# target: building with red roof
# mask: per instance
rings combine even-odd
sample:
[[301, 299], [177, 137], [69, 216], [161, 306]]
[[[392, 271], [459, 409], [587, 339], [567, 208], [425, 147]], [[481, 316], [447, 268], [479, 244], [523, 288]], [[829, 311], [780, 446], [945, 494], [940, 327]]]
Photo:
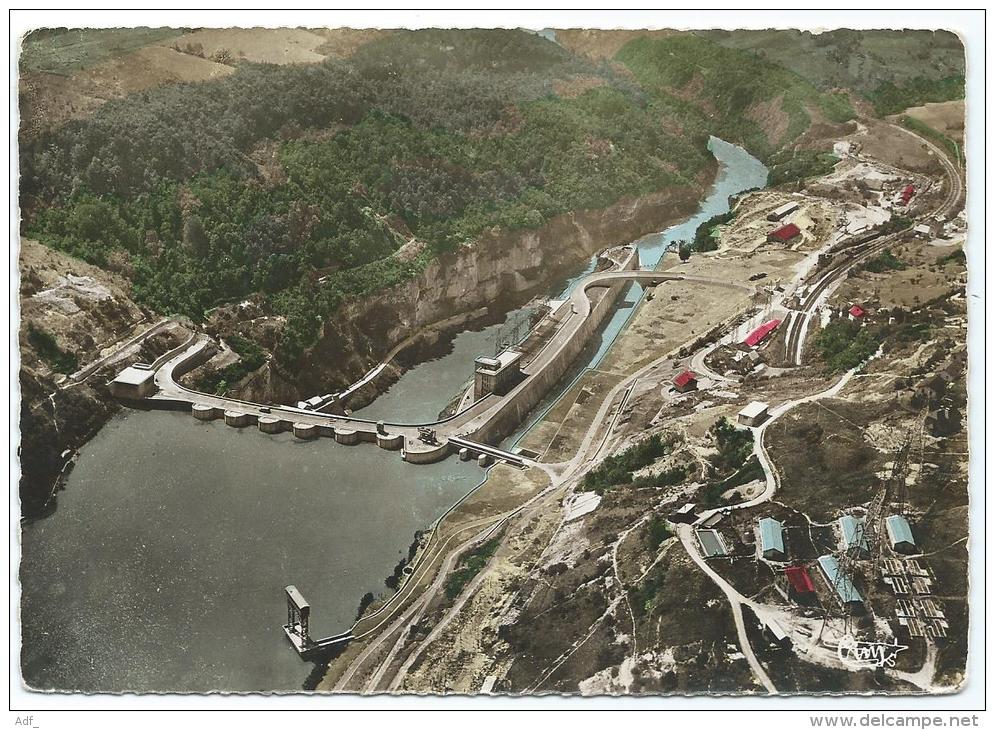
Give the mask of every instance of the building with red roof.
[[865, 316], [866, 312], [863, 308], [856, 304], [848, 310], [849, 320], [860, 320]]
[[801, 235], [801, 231], [798, 226], [793, 223], [789, 223], [769, 233], [767, 238], [768, 242], [781, 243], [788, 243]]
[[781, 322], [779, 319], [773, 319], [763, 324], [748, 335], [743, 342], [750, 347], [754, 347], [758, 345], [774, 331]]
[[686, 370], [673, 379], [673, 383], [676, 391], [682, 393], [697, 389], [697, 379], [693, 372]]
[[785, 568], [784, 573], [789, 583], [791, 590], [795, 593], [801, 595], [813, 593], [815, 589], [810, 576], [804, 566], [792, 566]]
[[915, 187], [909, 183], [902, 191], [900, 195], [900, 201], [902, 205], [907, 205], [915, 194]]

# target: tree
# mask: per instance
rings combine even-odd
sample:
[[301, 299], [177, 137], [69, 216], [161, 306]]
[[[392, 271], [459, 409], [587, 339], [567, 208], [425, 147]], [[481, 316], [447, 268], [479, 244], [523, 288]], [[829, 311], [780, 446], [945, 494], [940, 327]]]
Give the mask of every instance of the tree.
[[691, 248], [686, 241], [681, 241], [679, 245], [678, 250], [679, 257], [682, 262], [686, 262], [690, 259], [692, 251]]
[[199, 258], [203, 258], [207, 255], [209, 248], [209, 241], [200, 218], [196, 215], [191, 215], [185, 219], [183, 227], [183, 243], [193, 255]]

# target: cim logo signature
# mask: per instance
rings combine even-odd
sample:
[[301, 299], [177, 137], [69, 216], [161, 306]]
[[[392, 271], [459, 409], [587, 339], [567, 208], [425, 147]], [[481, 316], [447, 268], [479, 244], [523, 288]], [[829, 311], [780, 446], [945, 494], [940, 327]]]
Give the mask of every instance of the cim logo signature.
[[884, 667], [893, 668], [898, 654], [908, 649], [908, 646], [895, 643], [857, 641], [852, 637], [845, 637], [838, 645], [837, 651], [840, 661], [844, 664], [855, 669]]

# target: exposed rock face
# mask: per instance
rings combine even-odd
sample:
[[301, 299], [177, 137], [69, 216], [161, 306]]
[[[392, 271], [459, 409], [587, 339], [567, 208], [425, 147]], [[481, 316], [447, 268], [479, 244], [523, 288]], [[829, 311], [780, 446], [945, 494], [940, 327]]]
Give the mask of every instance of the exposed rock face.
[[49, 504], [53, 489], [61, 472], [67, 463], [69, 454], [95, 435], [119, 407], [104, 389], [97, 389], [87, 384], [70, 389], [59, 389], [51, 376], [30, 367], [22, 367], [19, 373], [21, 394], [19, 459], [21, 471], [19, 487], [22, 515], [31, 517], [40, 514]]
[[[544, 291], [558, 277], [571, 272], [599, 250], [657, 231], [694, 211], [716, 169], [713, 164], [694, 186], [668, 189], [634, 199], [625, 199], [605, 209], [578, 211], [558, 216], [536, 230], [488, 232], [472, 245], [434, 260], [420, 276], [393, 290], [343, 305], [336, 317], [325, 323], [320, 341], [300, 360], [292, 373], [270, 374], [269, 378], [285, 398], [288, 394], [286, 387], [291, 382], [301, 397], [332, 391], [354, 382], [389, 354], [394, 347], [419, 330], [455, 316], [482, 310], [495, 319]], [[384, 388], [402, 372], [396, 363], [378, 379]]]
[[[364, 398], [368, 400], [399, 377], [405, 368], [448, 344], [451, 334], [472, 321], [495, 320], [548, 288], [558, 278], [575, 270], [597, 251], [657, 231], [694, 210], [715, 172], [714, 165], [692, 186], [672, 188], [638, 198], [622, 200], [609, 208], [566, 213], [533, 230], [488, 232], [472, 245], [436, 259], [416, 278], [395, 289], [346, 304], [324, 327], [320, 340], [291, 371], [276, 368], [271, 362], [246, 377], [231, 394], [261, 402], [293, 403], [296, 399], [343, 388], [357, 380], [415, 333], [427, 333], [391, 363]], [[124, 279], [31, 241], [23, 241], [20, 260], [22, 325], [20, 340], [22, 511], [36, 515], [47, 503], [67, 457], [95, 434], [118, 408], [104, 385], [118, 366], [92, 374], [85, 383], [68, 388], [58, 386], [62, 377], [38, 354], [26, 335], [28, 323], [52, 335], [59, 347], [78, 356], [80, 366], [98, 359], [103, 348], [155, 319], [131, 300], [128, 284]], [[251, 312], [230, 322], [212, 322], [207, 329], [238, 331], [272, 347], [281, 319]], [[135, 357], [148, 361], [178, 343], [178, 331], [151, 338]]]

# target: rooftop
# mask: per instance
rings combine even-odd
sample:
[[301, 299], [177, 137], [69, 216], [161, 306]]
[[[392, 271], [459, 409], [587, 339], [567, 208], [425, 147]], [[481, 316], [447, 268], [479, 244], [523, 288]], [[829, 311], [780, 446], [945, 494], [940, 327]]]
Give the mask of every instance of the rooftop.
[[864, 520], [856, 518], [851, 515], [845, 515], [840, 518], [839, 522], [845, 548], [856, 547], [861, 550], [868, 550], [869, 546], [864, 528]]
[[293, 584], [284, 588], [288, 597], [295, 605], [299, 609], [305, 609], [309, 607], [309, 605], [297, 588]]
[[800, 235], [801, 231], [799, 227], [792, 223], [790, 223], [775, 230], [769, 234], [769, 237], [785, 242], [790, 240]]
[[864, 602], [862, 597], [848, 576], [842, 573], [837, 559], [831, 555], [824, 555], [818, 558], [818, 562], [828, 582], [833, 586], [841, 600], [845, 603]]
[[123, 370], [114, 378], [112, 382], [136, 386], [143, 384], [154, 378], [155, 372], [147, 367], [143, 368], [135, 366], [129, 366]]
[[759, 524], [761, 544], [761, 551], [775, 550], [783, 554], [785, 552], [783, 538], [783, 528], [781, 523], [773, 518], [765, 517], [760, 520]]
[[692, 382], [696, 382], [697, 379], [693, 372], [686, 370], [673, 379], [673, 383], [678, 387], [682, 387]]
[[907, 543], [911, 545], [915, 545], [915, 543], [911, 528], [906, 518], [900, 515], [893, 515], [886, 518], [886, 528], [892, 544]]
[[761, 342], [780, 324], [781, 320], [777, 319], [773, 319], [763, 324], [759, 327], [751, 332], [744, 340], [744, 344], [752, 347], [757, 345]]
[[771, 211], [775, 214], [785, 214], [794, 210], [798, 208], [799, 204], [795, 201], [791, 201], [784, 204]]
[[804, 566], [792, 566], [785, 569], [785, 574], [793, 589], [798, 593], [809, 593], [814, 592], [814, 586], [809, 574]]
[[753, 401], [743, 408], [738, 414], [746, 418], [755, 418], [761, 415], [768, 410], [769, 406], [767, 403], [757, 401]]
[[516, 350], [510, 349], [506, 349], [494, 357], [481, 356], [474, 359], [478, 370], [485, 370], [489, 372], [498, 372], [512, 365], [522, 358], [522, 353]]

